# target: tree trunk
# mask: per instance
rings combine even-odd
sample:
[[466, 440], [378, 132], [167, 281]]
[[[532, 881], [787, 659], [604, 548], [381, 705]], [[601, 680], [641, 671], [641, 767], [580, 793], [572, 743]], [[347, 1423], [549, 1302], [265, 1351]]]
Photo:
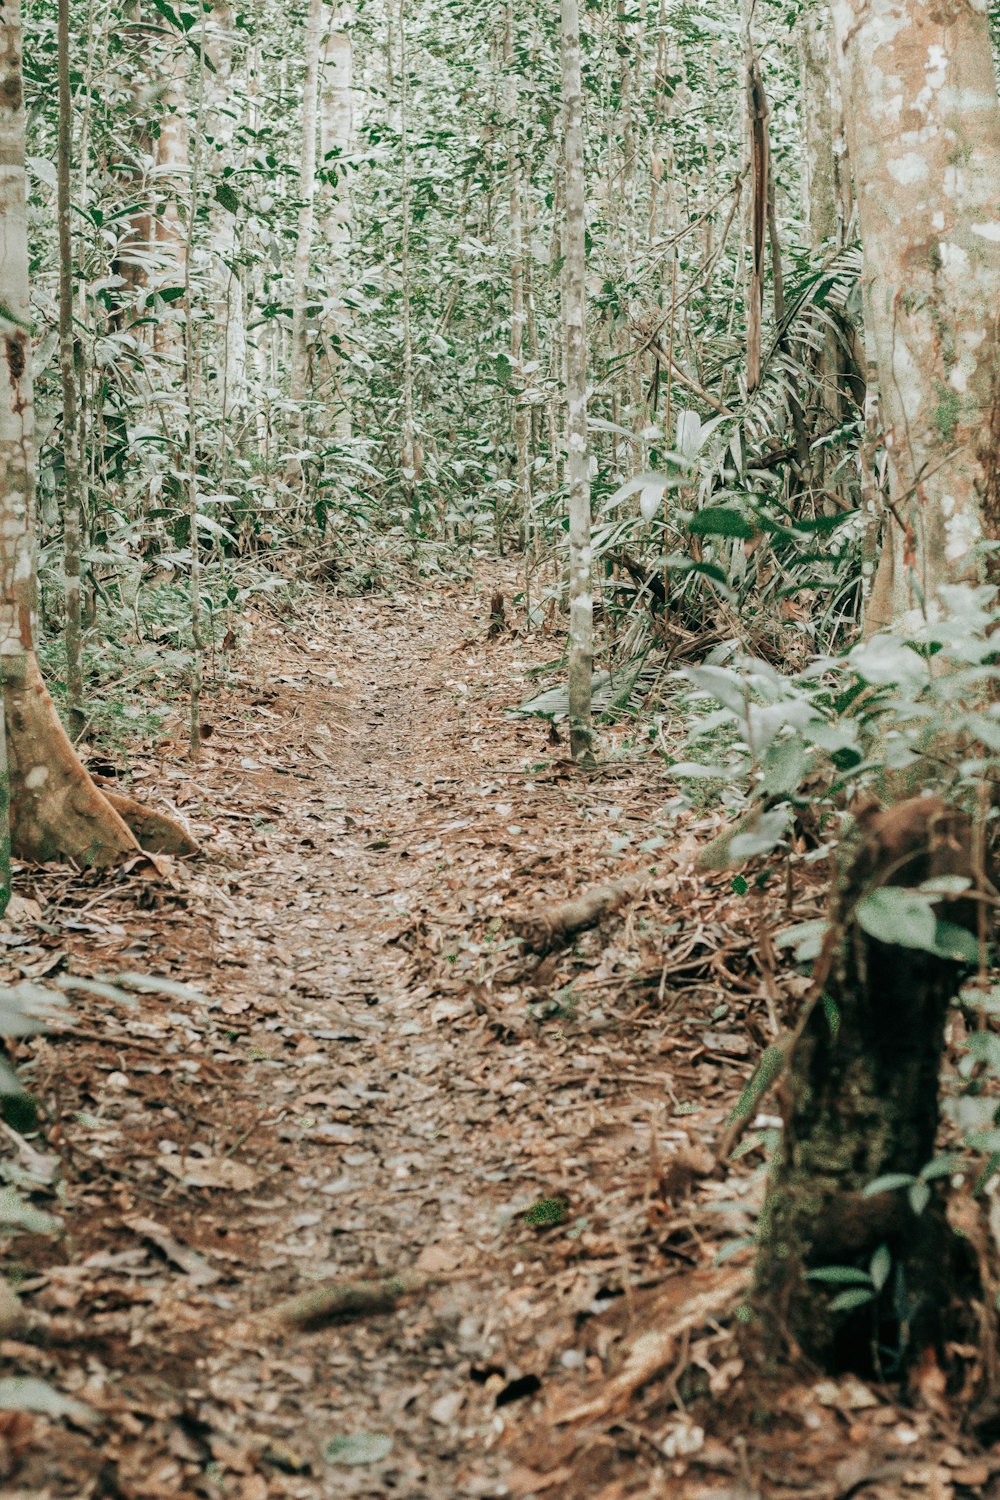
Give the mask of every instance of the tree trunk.
[[[415, 429], [414, 398], [414, 369], [412, 323], [410, 241], [411, 231], [411, 213], [409, 139], [409, 84], [405, 0], [399, 0], [399, 58], [400, 64], [399, 103], [401, 205], [401, 227], [400, 268], [402, 284], [402, 440], [401, 463], [404, 493], [412, 505], [414, 484], [420, 478]], [[392, 6], [386, 11], [391, 23]]]
[[[224, 428], [227, 432], [231, 417], [237, 430], [242, 430], [248, 409], [247, 348], [240, 238], [237, 228], [237, 203], [225, 204], [216, 200], [211, 209], [214, 298], [217, 333], [215, 345], [217, 399]], [[235, 166], [233, 146], [234, 121], [231, 105], [234, 79], [234, 16], [231, 0], [214, 0], [212, 12], [215, 34], [212, 55], [215, 71], [206, 78], [206, 114], [215, 149], [212, 161], [223, 168]]]
[[[339, 441], [348, 441], [353, 433], [349, 392], [345, 389], [344, 364], [339, 354], [339, 344], [349, 326], [350, 312], [344, 297], [349, 284], [349, 258], [351, 238], [351, 193], [347, 161], [352, 145], [353, 123], [353, 56], [352, 39], [340, 8], [331, 11], [323, 52], [320, 88], [320, 139], [321, 165], [326, 176], [321, 193], [321, 229], [330, 258], [326, 293], [325, 344], [332, 374], [332, 397], [336, 411], [332, 430]], [[329, 179], [335, 171], [337, 175], [336, 183]]]
[[802, 16], [798, 28], [799, 73], [801, 97], [802, 174], [802, 208], [812, 250], [819, 251], [837, 235], [837, 205], [834, 148], [834, 126], [830, 60], [829, 23], [826, 12], [818, 7]]
[[81, 560], [85, 511], [84, 478], [75, 352], [73, 255], [71, 183], [72, 159], [72, 99], [70, 53], [70, 0], [59, 0], [57, 34], [59, 95], [57, 212], [60, 265], [59, 288], [59, 324], [64, 484], [63, 510], [66, 678], [71, 725], [77, 737], [84, 731], [81, 587]]
[[[302, 137], [299, 179], [299, 215], [294, 267], [292, 305], [291, 393], [293, 401], [304, 402], [308, 392], [309, 354], [306, 315], [315, 211], [317, 137], [317, 97], [323, 0], [310, 0], [304, 40], [305, 74], [303, 98]], [[296, 420], [301, 432], [305, 430], [304, 416], [300, 413]]]
[[876, 592], [888, 599], [890, 617], [900, 625], [934, 611], [939, 585], [982, 575], [977, 542], [1000, 535], [1000, 366], [997, 353], [1000, 290], [1000, 116], [986, 9], [978, 0], [948, 0], [936, 7], [909, 0], [835, 0], [833, 11], [868, 282], [867, 331], [877, 362], [895, 522], [884, 546]]
[[510, 257], [511, 303], [510, 350], [514, 392], [514, 418], [518, 503], [520, 524], [528, 551], [532, 547], [530, 443], [530, 412], [523, 399], [525, 385], [524, 364], [524, 344], [526, 321], [524, 206], [520, 130], [520, 89], [518, 83], [518, 65], [515, 46], [515, 18], [512, 0], [508, 0], [504, 52], [506, 78], [507, 150], [510, 215]]
[[[942, 1200], [929, 1189], [925, 1206], [898, 1189], [865, 1196], [867, 1185], [887, 1174], [918, 1175], [933, 1157], [939, 1117], [938, 1094], [946, 1012], [961, 983], [962, 967], [928, 952], [875, 940], [864, 933], [853, 915], [859, 899], [880, 886], [914, 887], [934, 876], [957, 875], [976, 881], [969, 820], [922, 796], [861, 820], [862, 843], [836, 897], [828, 948], [818, 962], [812, 1003], [792, 1049], [783, 1103], [784, 1137], [772, 1171], [759, 1234], [750, 1337], [774, 1359], [801, 1353], [829, 1369], [877, 1369], [876, 1345], [898, 1347], [904, 1363], [958, 1329], [956, 1304], [969, 1291], [972, 1262], [945, 1219]], [[874, 1299], [840, 1311], [829, 1304], [845, 1285], [806, 1279], [818, 1267], [847, 1266], [866, 1272], [883, 1245], [891, 1255], [891, 1268]], [[939, 916], [976, 931], [975, 902], [955, 900], [940, 905]]]
[[565, 197], [564, 261], [562, 286], [565, 362], [567, 458], [566, 469], [569, 491], [569, 711], [571, 752], [574, 759], [585, 763], [593, 761], [592, 738], [593, 611], [587, 385], [585, 197], [580, 33], [578, 0], [561, 0], [561, 33], [564, 133]]
[[[12, 848], [20, 857], [32, 860], [71, 859], [81, 864], [106, 865], [140, 848], [126, 822], [102, 796], [76, 756], [43, 683], [34, 650], [37, 607], [35, 548], [35, 441], [28, 289], [28, 250], [24, 157], [25, 153], [20, 0], [0, 5], [0, 216], [5, 228], [0, 240], [0, 337], [4, 356], [0, 366], [0, 673], [6, 718]], [[179, 826], [163, 819], [164, 835], [183, 836]]]
[[[177, 287], [185, 281], [187, 237], [179, 208], [180, 195], [185, 185], [188, 171], [188, 137], [184, 113], [184, 90], [187, 68], [187, 47], [169, 27], [150, 71], [163, 78], [162, 111], [154, 150], [156, 183], [155, 244], [157, 254], [156, 285]], [[160, 312], [154, 335], [154, 347], [180, 374], [184, 357], [183, 332], [173, 311], [175, 303]]]

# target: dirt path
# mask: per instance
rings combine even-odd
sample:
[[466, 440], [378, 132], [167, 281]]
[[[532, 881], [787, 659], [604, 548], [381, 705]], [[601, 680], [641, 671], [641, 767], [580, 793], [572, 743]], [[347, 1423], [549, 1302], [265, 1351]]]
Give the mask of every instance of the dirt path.
[[[0, 1425], [0, 1466], [26, 1496], [435, 1497], [530, 1495], [539, 1479], [518, 1449], [561, 1382], [599, 1378], [618, 1339], [637, 1329], [663, 1280], [710, 1265], [721, 1243], [749, 1229], [760, 1174], [713, 1182], [707, 1151], [759, 1045], [774, 983], [756, 958], [753, 911], [721, 881], [693, 883], [683, 849], [656, 832], [668, 786], [656, 763], [631, 760], [591, 781], [568, 772], [542, 724], [507, 715], [526, 689], [525, 668], [556, 654], [548, 639], [487, 641], [489, 579], [416, 598], [338, 601], [283, 627], [262, 615], [243, 671], [231, 675], [202, 764], [192, 770], [171, 747], [134, 767], [138, 785], [168, 791], [212, 843], [209, 862], [163, 872], [134, 869], [119, 884], [37, 875], [6, 937], [14, 976], [167, 974], [206, 996], [146, 995], [126, 1027], [116, 1006], [81, 996], [74, 1035], [24, 1044], [25, 1073], [45, 1112], [42, 1138], [63, 1158], [64, 1185], [34, 1183], [33, 1202], [63, 1215], [64, 1237], [22, 1234], [13, 1241], [12, 1269], [34, 1325], [0, 1343], [8, 1365], [90, 1405], [102, 1423]], [[650, 888], [605, 927], [541, 955], [525, 955], [508, 918], [622, 873], [642, 874]], [[274, 1329], [263, 1317], [279, 1300], [341, 1279], [415, 1273], [434, 1283], [391, 1310], [308, 1331]], [[571, 1496], [663, 1468], [655, 1447], [599, 1434], [586, 1491], [545, 1478], [546, 1493]], [[730, 1337], [721, 1327], [702, 1336], [697, 1357], [719, 1396], [735, 1377]], [[577, 1443], [544, 1426], [529, 1462], [555, 1473]], [[711, 1462], [738, 1475], [742, 1459], [720, 1443]], [[676, 1388], [661, 1395], [660, 1416], [675, 1409]]]

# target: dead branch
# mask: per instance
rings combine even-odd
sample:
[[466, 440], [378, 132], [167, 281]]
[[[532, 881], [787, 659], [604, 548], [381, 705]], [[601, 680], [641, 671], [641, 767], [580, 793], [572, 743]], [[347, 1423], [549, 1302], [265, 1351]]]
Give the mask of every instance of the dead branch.
[[597, 925], [604, 916], [616, 910], [643, 888], [643, 877], [630, 876], [611, 882], [596, 886], [576, 897], [538, 912], [512, 915], [509, 922], [533, 951], [542, 953], [566, 940], [574, 934]]
[[289, 1327], [306, 1329], [333, 1320], [374, 1315], [393, 1310], [402, 1298], [422, 1292], [439, 1283], [440, 1279], [421, 1274], [404, 1273], [396, 1276], [372, 1279], [344, 1280], [313, 1288], [278, 1304], [262, 1315], [263, 1321]]

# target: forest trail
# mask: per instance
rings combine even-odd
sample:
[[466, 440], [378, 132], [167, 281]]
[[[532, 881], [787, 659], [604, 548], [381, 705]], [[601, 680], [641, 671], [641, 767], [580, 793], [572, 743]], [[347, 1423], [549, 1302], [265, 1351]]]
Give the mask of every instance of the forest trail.
[[[127, 1014], [100, 992], [76, 994], [69, 1020], [14, 1049], [43, 1117], [29, 1143], [5, 1126], [4, 1152], [37, 1209], [60, 1214], [65, 1232], [19, 1234], [5, 1270], [18, 1287], [29, 1323], [0, 1337], [2, 1366], [81, 1403], [60, 1419], [0, 1412], [0, 1479], [16, 1474], [18, 1500], [159, 1500], [164, 1497], [576, 1500], [843, 1495], [872, 1473], [896, 1496], [933, 1469], [959, 1488], [993, 1471], [934, 1411], [903, 1411], [853, 1377], [788, 1388], [772, 1404], [743, 1370], [731, 1317], [764, 1184], [760, 1146], [724, 1165], [713, 1154], [726, 1117], [770, 1033], [770, 1015], [790, 1013], [807, 980], [776, 964], [759, 903], [728, 876], [694, 872], [691, 857], [721, 816], [710, 808], [668, 824], [669, 774], [604, 727], [605, 763], [592, 777], [574, 772], [543, 721], [510, 715], [555, 649], [551, 635], [489, 637], [491, 590], [517, 586], [501, 563], [472, 581], [362, 600], [309, 596], [291, 621], [261, 610], [213, 697], [213, 732], [195, 766], [172, 737], [130, 767], [136, 783], [189, 817], [207, 846], [204, 861], [137, 863], [117, 877], [20, 870], [14, 911], [1, 928], [6, 979], [146, 977], [147, 990]], [[517, 919], [621, 875], [636, 881], [628, 901], [596, 927], [532, 953], [519, 940]], [[394, 1306], [307, 1328], [277, 1322], [273, 1310], [305, 1292], [402, 1275], [408, 1293]], [[610, 1398], [652, 1329], [677, 1326], [622, 1415]], [[800, 888], [789, 921], [815, 916], [818, 896]]]
[[[146, 973], [194, 985], [208, 1001], [147, 995], [126, 1030], [105, 1003], [81, 996], [74, 1036], [32, 1042], [29, 1078], [66, 1161], [65, 1239], [22, 1239], [25, 1305], [63, 1329], [43, 1350], [24, 1345], [22, 1364], [103, 1413], [100, 1440], [56, 1428], [35, 1435], [50, 1494], [210, 1494], [213, 1478], [243, 1500], [272, 1495], [504, 1495], [505, 1450], [548, 1371], [583, 1369], [576, 1326], [632, 1297], [646, 1270], [705, 1261], [683, 1228], [665, 1251], [648, 1232], [647, 1203], [661, 1148], [718, 1127], [726, 1107], [695, 1082], [705, 1050], [697, 942], [675, 945], [695, 981], [681, 1024], [671, 1024], [659, 924], [618, 917], [623, 944], [586, 932], [561, 953], [524, 960], [505, 920], [659, 856], [639, 851], [664, 794], [662, 772], [641, 763], [590, 781], [568, 771], [543, 722], [508, 715], [527, 688], [524, 668], [553, 654], [551, 637], [488, 639], [490, 578], [475, 587], [441, 585], [427, 596], [337, 601], [289, 626], [260, 615], [249, 652], [230, 675], [203, 758], [193, 769], [174, 753], [132, 768], [139, 786], [173, 798], [210, 842], [210, 861], [130, 874], [120, 885], [44, 876], [17, 909], [11, 948], [18, 975]], [[279, 1300], [335, 1280], [414, 1272], [433, 1284], [395, 1310], [310, 1332], [277, 1330], [259, 1318]], [[751, 1043], [722, 1034], [712, 1070], [736, 1088]], [[532, 1225], [523, 1214], [542, 1199], [565, 1223]]]

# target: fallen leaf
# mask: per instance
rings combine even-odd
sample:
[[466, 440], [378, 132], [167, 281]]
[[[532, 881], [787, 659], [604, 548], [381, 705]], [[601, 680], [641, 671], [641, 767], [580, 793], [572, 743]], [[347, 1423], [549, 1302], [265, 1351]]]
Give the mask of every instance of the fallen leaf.
[[465, 1399], [465, 1392], [458, 1390], [446, 1394], [434, 1402], [429, 1409], [429, 1414], [432, 1420], [441, 1425], [447, 1426], [453, 1422]]
[[160, 1157], [157, 1165], [189, 1186], [224, 1189], [242, 1192], [252, 1190], [257, 1184], [257, 1175], [249, 1166], [226, 1158], [197, 1158], [191, 1157], [175, 1160], [168, 1157]]
[[330, 1440], [325, 1449], [325, 1457], [328, 1462], [356, 1466], [379, 1463], [387, 1457], [394, 1443], [390, 1435], [378, 1433], [357, 1433], [340, 1435]]
[[135, 1216], [124, 1219], [126, 1226], [156, 1245], [169, 1260], [185, 1272], [194, 1284], [201, 1285], [210, 1285], [219, 1279], [219, 1273], [210, 1266], [200, 1254], [177, 1241], [166, 1229], [155, 1221], [141, 1216]]
[[57, 1391], [45, 1381], [36, 1377], [10, 1377], [0, 1379], [0, 1410], [30, 1412], [41, 1414], [56, 1419], [65, 1417], [79, 1425], [89, 1426], [97, 1423], [103, 1419], [89, 1406]]

